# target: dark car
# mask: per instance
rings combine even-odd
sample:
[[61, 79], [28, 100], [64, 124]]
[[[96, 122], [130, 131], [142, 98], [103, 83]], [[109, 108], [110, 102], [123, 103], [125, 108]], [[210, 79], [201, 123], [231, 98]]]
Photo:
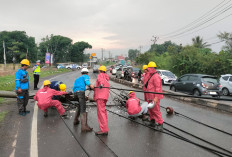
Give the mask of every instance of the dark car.
[[100, 66], [101, 65], [94, 65], [93, 68], [93, 73], [97, 73]]
[[219, 92], [220, 84], [216, 77], [215, 76], [200, 74], [188, 74], [181, 76], [181, 77], [172, 83], [171, 82], [170, 89], [170, 90], [175, 91], [180, 91], [192, 94], [196, 96], [207, 95], [212, 95], [213, 97], [221, 95], [220, 94]]

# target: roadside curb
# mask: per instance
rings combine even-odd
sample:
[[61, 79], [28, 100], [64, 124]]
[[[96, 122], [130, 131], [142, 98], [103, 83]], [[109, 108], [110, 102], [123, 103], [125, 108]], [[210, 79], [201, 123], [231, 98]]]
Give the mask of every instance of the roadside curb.
[[[189, 102], [197, 104], [203, 106], [205, 106], [217, 109], [228, 112], [232, 113], [232, 106], [230, 102], [222, 102], [215, 100], [209, 100], [197, 98], [191, 98], [172, 96], [167, 96], [175, 99]], [[136, 84], [131, 82], [116, 78], [111, 75], [109, 75], [110, 80], [115, 82], [120, 83], [127, 86], [138, 89], [142, 89], [142, 84]], [[177, 94], [179, 94], [178, 93], [170, 91], [164, 90], [163, 91], [164, 93]], [[182, 95], [184, 94], [182, 93], [181, 93]]]

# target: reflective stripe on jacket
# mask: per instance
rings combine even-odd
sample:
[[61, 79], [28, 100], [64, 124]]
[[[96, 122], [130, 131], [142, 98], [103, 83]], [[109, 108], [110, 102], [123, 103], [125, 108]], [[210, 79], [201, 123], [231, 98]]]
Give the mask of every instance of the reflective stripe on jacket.
[[34, 74], [35, 74], [39, 75], [40, 73], [40, 66], [36, 65], [32, 68], [34, 69]]

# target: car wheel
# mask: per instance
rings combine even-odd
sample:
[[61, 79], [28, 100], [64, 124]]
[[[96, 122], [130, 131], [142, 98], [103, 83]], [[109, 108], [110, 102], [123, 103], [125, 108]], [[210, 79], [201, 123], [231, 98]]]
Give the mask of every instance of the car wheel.
[[162, 85], [164, 85], [164, 80], [162, 78]]
[[171, 86], [170, 89], [175, 92], [176, 92], [176, 90], [175, 86]]
[[201, 94], [199, 90], [197, 89], [196, 88], [193, 92], [193, 95], [196, 96], [201, 96]]
[[117, 79], [117, 74], [116, 77]]
[[229, 90], [227, 88], [223, 88], [222, 91], [222, 93], [224, 96], [228, 96], [229, 94]]
[[66, 68], [70, 70], [71, 68], [70, 67]]

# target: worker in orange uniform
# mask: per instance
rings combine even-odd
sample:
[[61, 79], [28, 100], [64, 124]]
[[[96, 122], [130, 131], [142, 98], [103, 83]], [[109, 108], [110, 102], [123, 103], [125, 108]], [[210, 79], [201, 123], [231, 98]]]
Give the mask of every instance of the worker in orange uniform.
[[[163, 122], [162, 115], [160, 109], [160, 101], [163, 97], [163, 95], [159, 94], [147, 93], [146, 96], [147, 102], [149, 103], [153, 102], [155, 105], [153, 108], [149, 109], [150, 117], [150, 126], [151, 126], [155, 127], [156, 125], [154, 124], [158, 123], [157, 128], [160, 130], [164, 129], [163, 128]], [[155, 62], [149, 62], [148, 67], [148, 76], [146, 81], [145, 82], [144, 86], [148, 92], [153, 92], [162, 93], [162, 81], [159, 74], [157, 73], [156, 69], [157, 67]]]
[[98, 70], [99, 70], [99, 73], [97, 77], [96, 86], [97, 88], [94, 89], [94, 99], [97, 103], [97, 113], [99, 125], [100, 131], [96, 132], [96, 135], [108, 135], [108, 130], [109, 132], [107, 118], [107, 113], [105, 107], [108, 100], [109, 94], [109, 88], [101, 88], [104, 87], [109, 87], [109, 77], [106, 73], [106, 67], [104, 66], [100, 66]]

